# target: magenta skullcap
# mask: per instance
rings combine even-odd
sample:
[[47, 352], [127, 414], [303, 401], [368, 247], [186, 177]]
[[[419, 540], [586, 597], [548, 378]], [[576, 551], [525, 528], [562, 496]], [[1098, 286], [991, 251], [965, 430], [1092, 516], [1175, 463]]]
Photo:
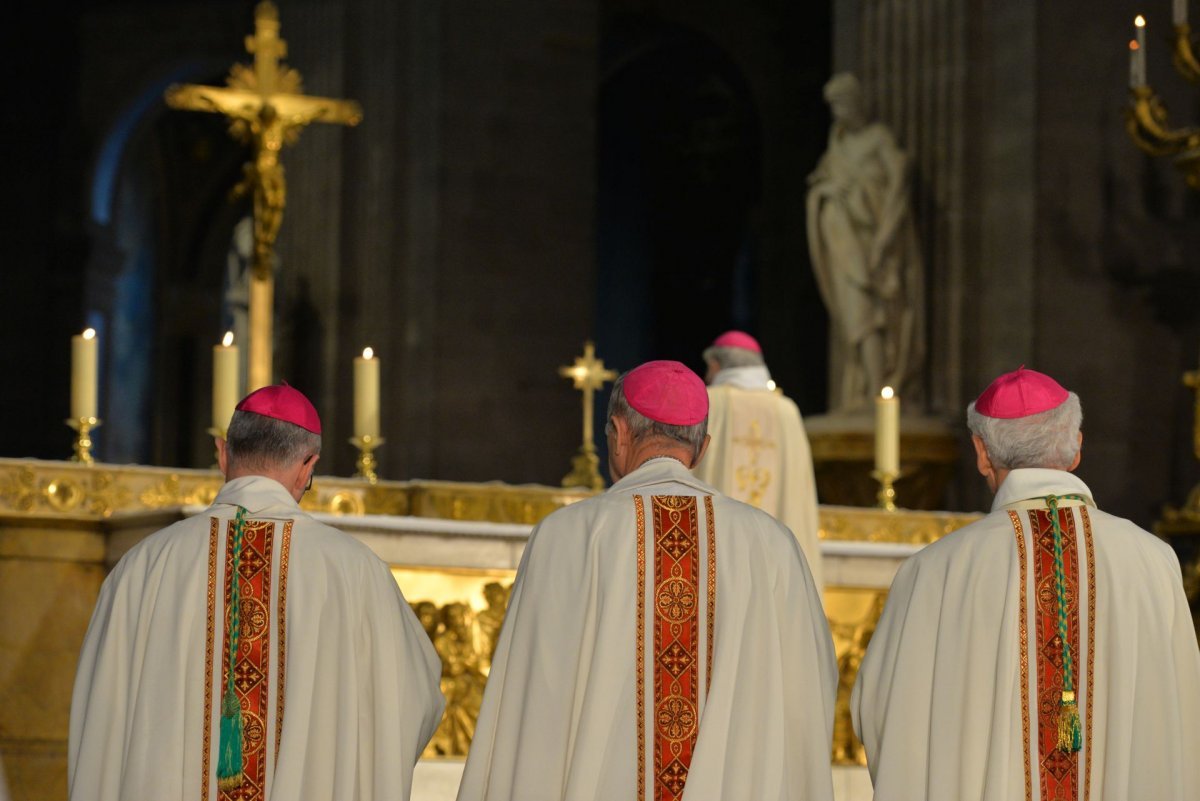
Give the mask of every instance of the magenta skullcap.
[[988, 386], [975, 402], [976, 411], [989, 418], [1012, 419], [1030, 416], [1056, 408], [1068, 399], [1069, 393], [1054, 379], [1042, 373], [1026, 369], [1023, 365], [1017, 370], [1000, 376]]
[[703, 379], [679, 361], [659, 360], [645, 363], [627, 373], [623, 382], [624, 395], [630, 407], [649, 419], [669, 425], [684, 426], [694, 425], [706, 419], [708, 412], [708, 395]]
[[315, 434], [321, 434], [321, 423], [316, 409], [306, 396], [285, 382], [281, 384], [263, 387], [249, 394], [235, 407], [237, 411], [250, 412], [296, 425]]
[[754, 337], [744, 332], [735, 330], [731, 330], [717, 337], [712, 343], [712, 347], [731, 348], [735, 348], [747, 350], [759, 354], [763, 353], [761, 347]]

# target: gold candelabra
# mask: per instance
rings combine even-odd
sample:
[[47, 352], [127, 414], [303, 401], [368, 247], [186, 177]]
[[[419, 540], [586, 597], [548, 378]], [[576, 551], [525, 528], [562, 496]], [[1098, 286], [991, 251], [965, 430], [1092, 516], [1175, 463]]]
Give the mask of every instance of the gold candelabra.
[[91, 438], [91, 431], [101, 425], [102, 421], [98, 418], [89, 416], [89, 417], [72, 418], [65, 420], [66, 424], [77, 432], [74, 443], [74, 454], [69, 461], [90, 465], [94, 463], [92, 452], [93, 442]]
[[356, 461], [356, 469], [355, 478], [362, 479], [371, 484], [377, 483], [378, 477], [376, 472], [377, 462], [373, 452], [377, 448], [386, 442], [383, 437], [373, 437], [369, 435], [354, 436], [348, 441], [359, 450], [359, 455]]
[[[1126, 127], [1130, 137], [1139, 148], [1153, 157], [1173, 156], [1175, 165], [1184, 175], [1187, 185], [1200, 191], [1200, 127], [1173, 128], [1169, 122], [1167, 107], [1146, 80], [1145, 56], [1146, 52], [1145, 35], [1147, 28], [1146, 19], [1139, 14], [1135, 21], [1136, 38], [1130, 41], [1130, 102], [1126, 112]], [[1172, 61], [1177, 73], [1190, 83], [1200, 84], [1200, 66], [1187, 17], [1186, 3], [1176, 2], [1173, 35], [1171, 39]]]

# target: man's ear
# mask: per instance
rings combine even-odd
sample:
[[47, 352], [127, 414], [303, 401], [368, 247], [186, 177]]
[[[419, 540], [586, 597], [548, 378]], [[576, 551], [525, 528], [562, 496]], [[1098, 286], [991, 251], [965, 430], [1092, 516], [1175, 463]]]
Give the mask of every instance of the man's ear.
[[982, 438], [978, 435], [972, 434], [972, 441], [977, 457], [977, 470], [985, 479], [995, 475], [995, 470]]
[[228, 476], [228, 450], [227, 441], [221, 437], [214, 437], [217, 453], [219, 470], [224, 476]]
[[690, 469], [695, 469], [704, 457], [711, 442], [711, 435], [706, 434], [698, 453], [690, 465]]
[[310, 483], [315, 472], [315, 467], [320, 458], [319, 454], [313, 454], [309, 458], [302, 466], [297, 478], [298, 481], [296, 489], [301, 495], [308, 490]]
[[1081, 461], [1081, 460], [1083, 434], [1081, 430], [1078, 435], [1079, 448], [1071, 465], [1067, 469], [1068, 472], [1072, 472], [1076, 470]]

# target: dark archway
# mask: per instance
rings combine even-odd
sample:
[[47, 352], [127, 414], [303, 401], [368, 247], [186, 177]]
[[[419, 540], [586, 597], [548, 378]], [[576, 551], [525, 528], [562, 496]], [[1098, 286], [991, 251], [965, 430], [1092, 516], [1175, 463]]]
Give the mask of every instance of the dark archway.
[[604, 38], [599, 99], [597, 231], [598, 248], [597, 337], [600, 350], [610, 362], [625, 369], [649, 358], [675, 358], [700, 368], [700, 352], [716, 333], [727, 327], [755, 328], [754, 278], [755, 240], [751, 214], [761, 195], [760, 134], [757, 113], [744, 77], [726, 54], [702, 36], [682, 28], [637, 17], [618, 18]]
[[164, 70], [158, 79], [148, 82], [113, 122], [96, 156], [89, 195], [92, 250], [85, 273], [85, 306], [88, 323], [100, 331], [102, 338], [101, 416], [106, 420], [97, 437], [97, 456], [106, 461], [206, 467], [212, 463], [211, 440], [203, 433], [211, 389], [210, 349], [222, 331], [225, 265], [234, 223], [245, 213], [245, 203], [230, 203], [229, 190], [237, 181], [248, 151], [228, 138], [225, 121], [220, 116], [169, 111], [161, 100], [164, 88], [174, 81], [220, 82], [221, 75], [213, 66], [192, 64]]

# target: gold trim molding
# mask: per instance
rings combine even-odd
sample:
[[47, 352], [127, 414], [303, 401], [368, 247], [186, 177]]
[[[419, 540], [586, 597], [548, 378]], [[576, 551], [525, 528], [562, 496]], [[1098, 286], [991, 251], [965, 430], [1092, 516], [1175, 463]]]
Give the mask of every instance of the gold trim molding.
[[[106, 518], [119, 514], [212, 503], [224, 479], [217, 471], [99, 464], [87, 465], [56, 461], [0, 459], [0, 514], [35, 517]], [[534, 524], [556, 509], [592, 495], [592, 491], [539, 486], [425, 481], [368, 483], [350, 478], [318, 477], [301, 506], [309, 511], [348, 515], [408, 515], [455, 520]]]
[[874, 508], [822, 505], [819, 509], [819, 536], [821, 540], [922, 545], [934, 542], [949, 533], [982, 518], [981, 514], [897, 509], [893, 512]]
[[[56, 461], [0, 459], [0, 515], [91, 519], [184, 506], [205, 506], [215, 497], [224, 479], [215, 471], [96, 464], [92, 466]], [[559, 508], [595, 494], [588, 490], [529, 485], [428, 481], [368, 483], [350, 478], [319, 477], [301, 505], [308, 511], [348, 515], [387, 515], [532, 525]], [[901, 510], [893, 512], [861, 507], [820, 506], [820, 539], [843, 541], [925, 544], [980, 518], [978, 514]]]

